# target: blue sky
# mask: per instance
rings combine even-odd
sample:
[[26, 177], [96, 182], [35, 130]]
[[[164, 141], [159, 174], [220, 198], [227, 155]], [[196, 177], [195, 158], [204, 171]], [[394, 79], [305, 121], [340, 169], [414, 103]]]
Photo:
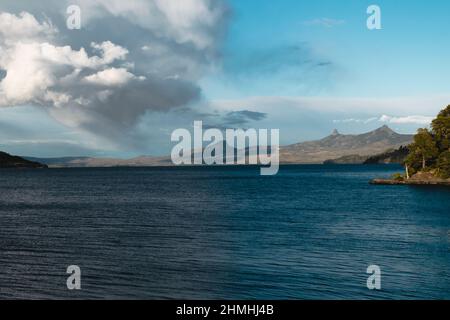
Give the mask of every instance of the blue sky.
[[[377, 1], [382, 13], [382, 30], [369, 31], [366, 27], [366, 8], [375, 2], [358, 0], [336, 1], [330, 0], [310, 1], [288, 0], [279, 1], [257, 0], [244, 1], [234, 0], [230, 2], [234, 12], [225, 47], [224, 66], [231, 68], [230, 73], [239, 72], [233, 69], [241, 55], [251, 55], [258, 51], [282, 50], [297, 46], [304, 48], [306, 56], [297, 59], [312, 59], [331, 63], [327, 67], [310, 70], [309, 77], [303, 80], [288, 82], [276, 73], [262, 79], [261, 74], [254, 74], [245, 79], [248, 83], [244, 86], [233, 86], [234, 81], [223, 83], [223, 79], [211, 77], [204, 81], [207, 95], [212, 98], [236, 97], [240, 98], [251, 95], [304, 95], [368, 97], [406, 96], [413, 94], [443, 94], [448, 93], [450, 64], [448, 60], [450, 24], [448, 17], [450, 5], [447, 1]], [[285, 68], [278, 71], [287, 75], [294, 61], [281, 61], [285, 57], [281, 54], [271, 59], [280, 59], [279, 64], [286, 63]], [[319, 22], [327, 19], [335, 23], [328, 26]], [[316, 82], [314, 77], [326, 77], [325, 81]], [[260, 87], [264, 88], [263, 92], [259, 91]]]
[[[53, 65], [38, 66], [34, 74], [43, 69], [57, 82], [64, 78], [65, 82], [32, 92], [31, 98], [8, 99], [7, 85], [0, 92], [0, 119], [0, 149], [16, 154], [38, 156], [87, 155], [129, 157], [145, 154], [167, 154], [171, 149], [170, 134], [174, 128], [189, 127], [195, 119], [221, 128], [225, 125], [261, 128], [279, 128], [283, 144], [322, 138], [335, 128], [344, 133], [359, 133], [371, 130], [385, 124], [402, 133], [411, 133], [423, 126], [442, 108], [450, 103], [450, 65], [449, 61], [450, 5], [448, 1], [425, 1], [301, 0], [233, 0], [223, 1], [195, 0], [186, 2], [186, 14], [180, 15], [179, 7], [159, 7], [157, 0], [120, 2], [93, 1], [88, 5], [82, 1], [72, 1], [81, 5], [86, 22], [84, 27], [75, 33], [64, 29], [64, 1], [47, 0], [36, 6], [19, 4], [8, 0], [0, 4], [0, 12], [17, 15], [22, 11], [30, 12], [36, 19], [38, 28], [50, 28], [43, 23], [48, 18], [57, 29], [57, 36], [36, 35], [26, 41], [48, 42], [57, 49], [64, 45], [71, 47], [71, 54], [84, 47], [89, 55], [99, 54], [89, 47], [91, 42], [109, 41], [128, 52], [100, 66], [111, 74], [115, 72], [130, 80], [114, 83], [109, 79], [108, 85], [116, 85], [114, 100], [104, 103], [95, 95], [105, 87], [80, 88], [81, 78], [71, 84], [67, 84], [69, 77]], [[377, 4], [381, 9], [382, 30], [367, 30], [367, 6]], [[0, 42], [7, 51], [14, 49], [19, 40], [0, 32]], [[6, 56], [0, 63], [0, 70], [11, 68], [3, 73], [12, 75], [17, 64]], [[100, 72], [88, 78], [99, 82], [105, 74]], [[165, 14], [169, 22], [160, 21], [160, 14]], [[53, 99], [56, 90], [67, 91]], [[22, 18], [12, 19], [20, 24]], [[81, 70], [82, 75], [92, 71]]]

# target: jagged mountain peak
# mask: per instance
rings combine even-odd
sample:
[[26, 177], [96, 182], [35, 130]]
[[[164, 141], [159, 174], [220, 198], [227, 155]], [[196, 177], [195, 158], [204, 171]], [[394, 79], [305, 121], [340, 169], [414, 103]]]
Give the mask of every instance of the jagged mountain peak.
[[331, 136], [335, 136], [340, 135], [339, 131], [336, 129], [334, 129], [331, 134]]
[[387, 125], [383, 125], [383, 126], [373, 131], [376, 132], [384, 132], [394, 134], [398, 134], [388, 126]]

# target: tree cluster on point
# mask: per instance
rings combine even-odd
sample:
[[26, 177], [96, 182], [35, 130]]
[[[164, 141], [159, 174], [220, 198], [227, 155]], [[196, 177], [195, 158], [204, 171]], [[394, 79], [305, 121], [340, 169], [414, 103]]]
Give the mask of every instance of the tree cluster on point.
[[414, 138], [414, 142], [409, 147], [409, 153], [404, 163], [405, 164], [406, 178], [409, 179], [415, 174], [421, 172], [429, 172], [439, 178], [447, 179], [450, 178], [450, 104], [438, 114], [437, 118], [432, 121], [431, 130], [427, 129], [419, 129]]

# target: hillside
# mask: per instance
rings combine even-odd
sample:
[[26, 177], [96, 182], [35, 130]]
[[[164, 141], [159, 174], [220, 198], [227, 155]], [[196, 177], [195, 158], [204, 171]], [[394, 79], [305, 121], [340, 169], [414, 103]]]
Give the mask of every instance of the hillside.
[[370, 157], [364, 161], [364, 164], [382, 164], [395, 163], [402, 164], [405, 160], [407, 156], [409, 151], [408, 147], [403, 147], [403, 146], [398, 149], [394, 150], [389, 150], [381, 154]]
[[0, 152], [0, 168], [46, 168], [47, 166], [40, 163], [27, 160], [17, 156], [13, 156], [9, 154], [4, 152]]
[[363, 164], [368, 158], [368, 156], [352, 155], [346, 155], [348, 156], [343, 156], [336, 159], [332, 159], [324, 161], [324, 164]]
[[324, 164], [392, 164], [390, 163], [402, 164], [405, 160], [408, 154], [408, 148], [403, 146], [398, 149], [390, 149], [382, 153], [371, 156], [350, 155], [341, 157], [339, 158], [325, 161]]
[[341, 134], [336, 130], [329, 136], [317, 141], [307, 142], [281, 147], [280, 152], [280, 158], [282, 163], [289, 163], [293, 164], [300, 163], [322, 163], [328, 160], [332, 160], [344, 157], [356, 159], [361, 163], [365, 161], [364, 158], [385, 152], [390, 149], [397, 149], [402, 146], [410, 144], [413, 140], [413, 135], [405, 135], [397, 133], [386, 126], [384, 126], [367, 133], [356, 135], [349, 135]]
[[172, 165], [170, 157], [161, 157], [141, 156], [136, 158], [128, 159], [106, 158], [84, 157], [72, 157], [50, 158], [38, 158], [26, 157], [27, 159], [41, 162], [53, 168], [73, 168], [96, 167], [134, 167], [157, 166], [168, 166]]

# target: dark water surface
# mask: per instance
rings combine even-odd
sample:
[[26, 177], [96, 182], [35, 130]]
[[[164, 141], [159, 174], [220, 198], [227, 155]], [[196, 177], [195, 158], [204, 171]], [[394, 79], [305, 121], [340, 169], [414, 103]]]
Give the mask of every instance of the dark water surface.
[[[450, 188], [394, 186], [372, 186], [367, 183], [371, 178], [388, 176], [400, 168], [395, 166], [283, 166], [276, 177], [261, 177], [257, 167], [61, 169], [41, 170], [0, 170], [0, 298], [99, 298], [286, 299], [408, 299], [414, 298], [450, 299]], [[382, 273], [382, 291], [373, 292], [366, 288], [366, 268], [372, 264], [380, 265]], [[68, 291], [66, 285], [66, 268], [70, 265], [80, 265], [82, 272], [82, 291]]]

